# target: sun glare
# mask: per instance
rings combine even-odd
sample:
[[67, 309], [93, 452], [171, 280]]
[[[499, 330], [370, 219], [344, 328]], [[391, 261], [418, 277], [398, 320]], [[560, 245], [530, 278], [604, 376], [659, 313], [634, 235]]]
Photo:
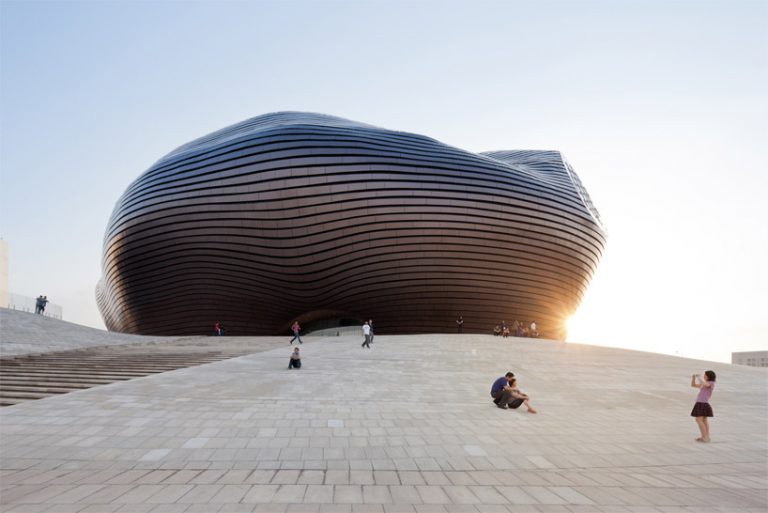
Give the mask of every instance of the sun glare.
[[572, 342], [589, 343], [590, 339], [589, 320], [583, 311], [579, 311], [566, 320], [567, 333], [566, 342]]

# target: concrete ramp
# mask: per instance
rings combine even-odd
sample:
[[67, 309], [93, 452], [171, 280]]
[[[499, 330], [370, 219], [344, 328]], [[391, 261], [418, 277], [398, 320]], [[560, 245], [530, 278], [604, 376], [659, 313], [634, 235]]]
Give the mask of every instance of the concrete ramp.
[[42, 353], [91, 347], [174, 340], [180, 337], [139, 336], [105, 331], [26, 312], [0, 308], [0, 353], [2, 357]]

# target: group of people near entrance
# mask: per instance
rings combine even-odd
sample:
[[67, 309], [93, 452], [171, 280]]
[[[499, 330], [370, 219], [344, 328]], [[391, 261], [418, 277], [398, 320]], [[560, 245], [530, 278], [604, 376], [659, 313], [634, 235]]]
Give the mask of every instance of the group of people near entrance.
[[493, 332], [494, 336], [501, 336], [505, 338], [510, 336], [510, 334], [516, 337], [531, 337], [535, 338], [539, 336], [537, 326], [535, 321], [531, 321], [529, 328], [519, 321], [515, 320], [512, 325], [511, 330], [504, 320], [495, 326]]
[[[363, 340], [362, 347], [366, 347], [370, 349], [370, 345], [374, 340], [373, 320], [370, 319], [362, 325]], [[288, 369], [301, 368], [300, 348], [296, 347], [290, 356]], [[299, 344], [303, 344], [300, 335], [301, 327], [298, 321], [295, 321], [291, 327], [293, 338], [289, 341], [289, 345], [293, 344], [294, 340], [297, 340]]]

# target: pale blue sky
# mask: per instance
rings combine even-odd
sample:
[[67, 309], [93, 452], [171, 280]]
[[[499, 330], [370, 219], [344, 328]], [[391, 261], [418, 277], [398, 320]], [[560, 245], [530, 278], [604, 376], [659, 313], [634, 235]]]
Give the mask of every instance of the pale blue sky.
[[2, 2], [0, 49], [0, 235], [9, 242], [10, 291], [34, 297], [42, 293], [63, 306], [65, 319], [102, 328], [92, 291], [99, 276], [102, 237], [112, 207], [127, 185], [152, 163], [180, 144], [248, 117], [283, 109], [323, 112], [388, 128], [421, 133], [472, 151], [508, 149], [556, 149], [562, 151], [579, 173], [606, 223], [610, 238], [605, 258], [573, 325], [572, 337], [579, 341], [728, 361], [731, 351], [768, 349], [768, 272], [767, 142], [768, 129], [768, 1], [621, 2], [27, 2]]

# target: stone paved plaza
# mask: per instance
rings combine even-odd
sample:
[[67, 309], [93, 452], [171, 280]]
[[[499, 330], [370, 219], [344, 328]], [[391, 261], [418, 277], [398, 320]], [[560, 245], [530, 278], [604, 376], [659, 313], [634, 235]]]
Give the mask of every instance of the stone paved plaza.
[[[765, 370], [622, 350], [545, 341], [475, 335], [377, 336], [371, 350], [361, 349], [359, 336], [306, 337], [302, 370], [287, 370], [289, 337], [271, 340], [284, 345], [264, 352], [16, 405], [0, 409], [2, 512], [171, 512], [446, 513], [477, 512], [756, 513], [768, 510], [768, 375]], [[715, 369], [719, 379], [712, 401], [715, 412], [710, 445], [693, 442], [699, 431], [689, 414], [697, 392], [689, 386], [690, 374]], [[494, 408], [488, 395], [491, 382], [509, 369], [516, 373], [540, 414]]]

